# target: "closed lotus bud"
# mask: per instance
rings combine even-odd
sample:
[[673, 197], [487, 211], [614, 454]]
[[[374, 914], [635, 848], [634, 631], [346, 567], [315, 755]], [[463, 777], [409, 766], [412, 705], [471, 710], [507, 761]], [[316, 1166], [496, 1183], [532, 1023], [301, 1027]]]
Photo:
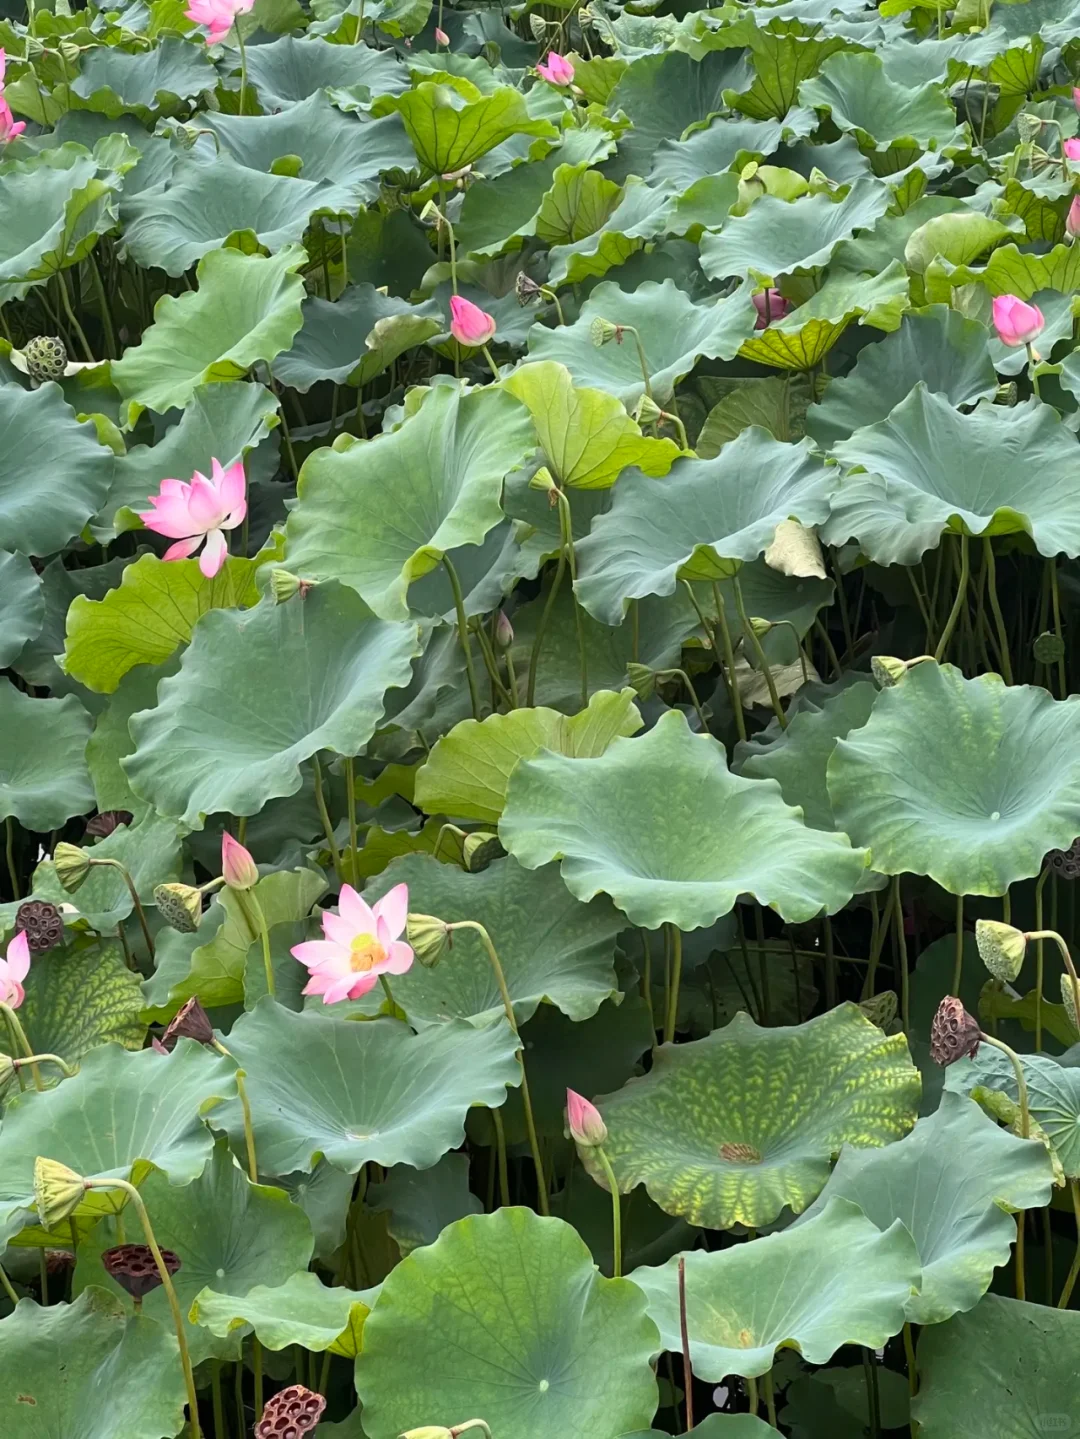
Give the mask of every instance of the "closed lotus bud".
[[608, 1137], [608, 1131], [597, 1108], [582, 1096], [571, 1089], [567, 1089], [567, 1124], [570, 1137], [579, 1145], [590, 1148], [598, 1147], [604, 1144]]
[[892, 656], [874, 656], [871, 660], [871, 670], [873, 678], [882, 689], [891, 687], [899, 683], [907, 673], [907, 666], [904, 661]]
[[172, 882], [157, 885], [153, 892], [153, 899], [163, 920], [172, 928], [182, 933], [193, 933], [198, 930], [202, 915], [202, 895], [198, 889], [182, 883]]
[[947, 995], [941, 1002], [932, 1022], [930, 1044], [930, 1054], [934, 1062], [942, 1066], [947, 1066], [965, 1057], [974, 1057], [978, 1050], [981, 1034], [978, 1022], [964, 1007], [960, 999]]
[[172, 1051], [180, 1038], [190, 1038], [204, 1045], [212, 1045], [215, 1039], [213, 1027], [206, 1012], [197, 996], [193, 996], [185, 1002], [164, 1031], [161, 1040], [162, 1047], [167, 1051]]
[[317, 1427], [326, 1407], [326, 1398], [300, 1384], [296, 1384], [280, 1391], [266, 1402], [262, 1416], [253, 1430], [254, 1439], [301, 1439]]
[[259, 878], [258, 868], [250, 852], [227, 831], [223, 831], [222, 840], [222, 874], [228, 887], [232, 889], [247, 891], [254, 887]]
[[601, 317], [597, 316], [591, 321], [589, 334], [591, 342], [595, 347], [600, 348], [610, 342], [619, 338], [620, 327]]
[[976, 942], [979, 953], [989, 973], [996, 979], [1011, 984], [1018, 976], [1022, 967], [1026, 948], [1026, 935], [1012, 925], [997, 921], [979, 919], [976, 924]]
[[1075, 987], [1071, 977], [1068, 973], [1060, 975], [1060, 985], [1063, 1005], [1068, 1019], [1074, 1030], [1080, 1031], [1080, 1024], [1077, 1013]]
[[495, 634], [495, 642], [498, 649], [505, 652], [514, 644], [514, 631], [510, 621], [504, 611], [500, 610], [496, 619]]
[[[162, 1284], [161, 1276], [152, 1251], [147, 1245], [131, 1243], [117, 1246], [103, 1252], [101, 1257], [103, 1265], [110, 1277], [139, 1305], [144, 1297]], [[160, 1252], [166, 1270], [171, 1277], [182, 1267], [179, 1257], [171, 1250], [161, 1248]]]
[[79, 888], [86, 878], [92, 863], [90, 855], [82, 849], [70, 843], [61, 841], [55, 846], [52, 858], [57, 879], [66, 892], [73, 893]]
[[626, 669], [628, 682], [642, 701], [648, 700], [655, 693], [656, 685], [656, 673], [648, 666], [634, 662], [628, 662]]
[[462, 845], [462, 853], [465, 869], [470, 873], [479, 873], [486, 869], [495, 859], [503, 857], [506, 852], [497, 834], [485, 831], [477, 831], [466, 835]]
[[541, 291], [541, 286], [524, 272], [520, 270], [515, 281], [515, 291], [519, 304], [523, 307], [540, 295]]
[[35, 1160], [33, 1183], [36, 1209], [45, 1229], [54, 1229], [73, 1214], [87, 1192], [83, 1177], [59, 1161], [39, 1157]]
[[23, 931], [26, 935], [28, 946], [32, 955], [43, 954], [62, 942], [64, 938], [64, 921], [59, 909], [49, 901], [29, 900], [20, 905], [15, 915], [15, 932]]
[[1080, 234], [1080, 195], [1075, 195], [1068, 210], [1065, 223], [1065, 230], [1070, 240], [1075, 240]]
[[417, 913], [410, 913], [407, 917], [406, 938], [408, 945], [413, 949], [415, 957], [424, 967], [431, 968], [437, 965], [452, 943], [448, 924], [438, 917]]

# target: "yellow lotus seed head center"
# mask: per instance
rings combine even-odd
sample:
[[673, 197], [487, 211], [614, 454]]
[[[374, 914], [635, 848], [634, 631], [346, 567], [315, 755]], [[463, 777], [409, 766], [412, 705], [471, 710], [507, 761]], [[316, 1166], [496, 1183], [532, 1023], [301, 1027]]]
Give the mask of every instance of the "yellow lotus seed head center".
[[350, 943], [350, 967], [353, 972], [363, 973], [368, 972], [375, 966], [383, 964], [386, 959], [386, 951], [370, 933], [363, 933], [355, 936]]

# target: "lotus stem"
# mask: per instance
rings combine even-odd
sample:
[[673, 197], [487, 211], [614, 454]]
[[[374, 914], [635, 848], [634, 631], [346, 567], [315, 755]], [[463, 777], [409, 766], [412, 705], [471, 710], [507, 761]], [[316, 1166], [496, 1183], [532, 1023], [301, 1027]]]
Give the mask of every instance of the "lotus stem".
[[559, 510], [561, 539], [566, 555], [571, 578], [571, 590], [574, 605], [576, 638], [577, 642], [581, 683], [581, 698], [582, 708], [587, 707], [589, 701], [586, 648], [581, 607], [573, 593], [573, 588], [576, 581], [576, 560], [571, 515], [568, 498], [563, 490], [557, 489], [553, 492], [556, 497]]
[[869, 1414], [869, 1433], [872, 1439], [880, 1439], [881, 1428], [880, 1423], [880, 1400], [875, 1356], [869, 1348], [862, 1346], [862, 1356]]
[[685, 1406], [685, 1426], [688, 1434], [694, 1427], [694, 1418], [692, 1388], [693, 1379], [690, 1355], [687, 1316], [685, 1267], [685, 1256], [680, 1254], [678, 1262], [678, 1292]]
[[3, 1016], [11, 1036], [13, 1047], [22, 1050], [22, 1055], [30, 1062], [36, 1091], [42, 1092], [44, 1087], [35, 1059], [34, 1052], [28, 1041], [26, 1034], [12, 1007], [0, 1001], [0, 1012]]
[[1002, 667], [1002, 676], [1007, 684], [1013, 684], [1013, 675], [1006, 627], [999, 600], [996, 581], [996, 566], [991, 538], [985, 535], [983, 541], [990, 607], [997, 633], [998, 645]]
[[594, 1151], [604, 1173], [611, 1194], [612, 1212], [613, 1256], [613, 1277], [618, 1278], [622, 1277], [622, 1238], [621, 1195], [618, 1183], [612, 1167], [603, 1147], [597, 1146]]
[[705, 718], [695, 687], [686, 671], [677, 668], [656, 671], [654, 676], [658, 679], [669, 678], [678, 678], [683, 682], [689, 694], [703, 734], [709, 733]]
[[1017, 1084], [1021, 1117], [1021, 1136], [1025, 1139], [1030, 1138], [1030, 1114], [1026, 1081], [1020, 1059], [1014, 1050], [1004, 1042], [981, 1031], [979, 1040], [1006, 1054], [1012, 1065]]
[[733, 574], [731, 581], [736, 610], [745, 634], [754, 652], [757, 662], [766, 682], [771, 704], [781, 729], [787, 729], [788, 720], [781, 703], [769, 663], [766, 657], [759, 638], [747, 615], [738, 575]]
[[[1044, 944], [1041, 937], [1037, 940], [1036, 955], [1035, 1039], [1036, 1053], [1042, 1053], [1042, 1020], [1044, 969]], [[1043, 890], [1051, 871], [1045, 867], [1041, 871], [1035, 890], [1035, 919], [1036, 925], [1035, 934], [1041, 934], [1043, 927]]]
[[894, 899], [894, 909], [899, 918], [899, 922], [896, 927], [897, 949], [900, 971], [901, 1007], [902, 1026], [905, 1034], [910, 1034], [910, 1006], [909, 993], [910, 989], [906, 940], [904, 929], [901, 893], [901, 878], [898, 873], [893, 879]]
[[673, 412], [661, 410], [659, 418], [662, 421], [668, 421], [674, 426], [679, 436], [680, 446], [682, 450], [686, 451], [690, 449], [686, 430], [680, 416]]
[[5, 818], [5, 844], [7, 868], [12, 889], [12, 898], [17, 901], [22, 897], [18, 873], [14, 855], [14, 821], [10, 815]]
[[499, 383], [501, 379], [498, 368], [490, 352], [488, 345], [483, 345], [481, 349], [490, 368], [495, 382]]
[[35, 1066], [42, 1063], [52, 1063], [60, 1068], [65, 1078], [73, 1078], [78, 1072], [78, 1066], [69, 1064], [60, 1056], [50, 1053], [40, 1053], [13, 1060], [13, 1065], [17, 1070], [22, 1066]]
[[562, 306], [554, 289], [546, 286], [540, 286], [540, 292], [543, 297], [553, 303], [556, 309], [560, 326], [565, 326], [566, 322]]
[[332, 825], [325, 798], [320, 761], [316, 753], [313, 758], [315, 797], [336, 876], [340, 884], [345, 882], [341, 855], [337, 846]]
[[1057, 946], [1062, 957], [1065, 968], [1072, 982], [1074, 1004], [1076, 1016], [1080, 1021], [1080, 981], [1075, 966], [1064, 938], [1055, 930], [1036, 930], [1026, 933], [1025, 938], [1027, 942], [1033, 941], [1052, 940]]
[[[903, 1328], [903, 1340], [908, 1373], [909, 1396], [914, 1397], [918, 1390], [917, 1364], [912, 1330], [910, 1322], [905, 1321]], [[914, 1436], [915, 1431], [913, 1423], [912, 1428]]]
[[478, 721], [481, 717], [479, 695], [470, 644], [468, 625], [464, 605], [464, 600], [459, 578], [455, 568], [447, 553], [441, 559], [448, 576], [453, 596], [457, 619], [459, 638], [463, 653], [473, 715]]
[[246, 51], [240, 28], [239, 14], [237, 14], [234, 24], [240, 55], [241, 67], [241, 87], [238, 113], [243, 117], [246, 109], [247, 73]]
[[665, 1020], [664, 1043], [672, 1043], [674, 1039], [681, 980], [683, 955], [682, 932], [674, 925], [667, 925], [672, 954], [671, 976]]
[[718, 583], [713, 581], [714, 602], [716, 606], [723, 651], [723, 663], [728, 676], [737, 733], [740, 741], [746, 742], [747, 732], [735, 662], [734, 651], [723, 598]]
[[647, 359], [638, 329], [633, 326], [621, 324], [616, 327], [620, 333], [616, 340], [621, 344], [621, 334], [628, 333], [633, 336], [643, 377], [645, 394], [652, 400], [651, 382]]
[[[956, 896], [955, 917], [955, 934], [954, 967], [952, 993], [959, 996], [962, 973], [964, 949], [964, 932], [963, 928], [964, 908], [964, 898], [962, 894]], [[902, 915], [899, 916], [902, 924]]]
[[1048, 562], [1055, 638], [1059, 641], [1058, 675], [1060, 698], [1065, 699], [1068, 693], [1064, 651], [1064, 640], [1062, 631], [1060, 597], [1057, 573], [1056, 557], [1051, 556]]
[[762, 1385], [769, 1425], [775, 1429], [779, 1429], [776, 1407], [772, 1371], [770, 1370], [763, 1378]]
[[5, 1270], [0, 1263], [0, 1286], [13, 1306], [17, 1306], [19, 1302], [19, 1297], [15, 1291]]
[[967, 534], [963, 533], [960, 537], [960, 572], [956, 596], [944, 628], [934, 653], [935, 660], [940, 662], [946, 654], [948, 645], [960, 616], [966, 595], [970, 570], [969, 541]]
[[499, 1182], [500, 1202], [503, 1207], [509, 1206], [510, 1202], [509, 1183], [505, 1131], [500, 1111], [492, 1108], [491, 1113], [496, 1142], [496, 1154]]
[[92, 857], [90, 861], [92, 866], [105, 866], [115, 868], [121, 873], [132, 900], [135, 911], [138, 917], [143, 936], [151, 962], [155, 960], [155, 948], [141, 901], [129, 870], [119, 861], [113, 858], [100, 858]]
[[533, 707], [535, 703], [535, 693], [540, 652], [553, 608], [567, 564], [566, 547], [560, 544], [559, 552], [555, 575], [536, 630], [531, 653], [526, 696], [527, 707]]
[[1080, 1185], [1076, 1178], [1069, 1178], [1069, 1187], [1072, 1201], [1077, 1234], [1077, 1245], [1072, 1264], [1061, 1293], [1057, 1302], [1057, 1308], [1062, 1309], [1068, 1307], [1076, 1281], [1080, 1273]]
[[350, 840], [350, 864], [351, 882], [354, 888], [358, 885], [358, 837], [356, 809], [355, 767], [353, 757], [347, 756], [344, 764], [346, 783], [349, 832]]
[[[268, 928], [264, 913], [253, 889], [245, 891], [232, 889], [248, 927], [259, 935], [268, 994], [273, 999], [276, 995], [276, 984], [273, 969]], [[254, 915], [248, 908], [249, 899]]]

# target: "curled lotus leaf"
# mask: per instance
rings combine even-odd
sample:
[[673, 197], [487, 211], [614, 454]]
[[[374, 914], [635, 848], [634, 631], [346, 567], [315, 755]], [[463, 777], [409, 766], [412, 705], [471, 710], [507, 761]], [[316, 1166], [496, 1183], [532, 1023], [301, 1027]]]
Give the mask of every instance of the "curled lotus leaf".
[[252, 1333], [267, 1348], [278, 1351], [297, 1343], [312, 1353], [329, 1351], [352, 1359], [358, 1351], [365, 1320], [375, 1301], [378, 1290], [356, 1291], [326, 1284], [314, 1273], [301, 1269], [279, 1285], [257, 1285], [242, 1295], [218, 1291], [212, 1281], [197, 1294], [190, 1310], [191, 1322], [204, 1327], [221, 1340], [237, 1332]]

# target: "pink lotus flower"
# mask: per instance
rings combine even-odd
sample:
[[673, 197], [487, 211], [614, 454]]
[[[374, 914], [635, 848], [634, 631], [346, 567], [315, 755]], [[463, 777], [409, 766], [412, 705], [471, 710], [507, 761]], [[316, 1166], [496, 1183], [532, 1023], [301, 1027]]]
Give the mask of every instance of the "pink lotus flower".
[[545, 80], [557, 86], [567, 86], [572, 83], [574, 76], [574, 66], [568, 58], [553, 52], [548, 55], [546, 63], [542, 62], [537, 65], [537, 73]]
[[373, 988], [382, 974], [403, 975], [411, 966], [415, 957], [412, 948], [398, 938], [405, 931], [408, 909], [408, 886], [403, 883], [394, 887], [371, 907], [348, 883], [341, 888], [338, 914], [327, 912], [322, 917], [324, 939], [304, 942], [291, 948], [291, 954], [308, 968], [311, 976], [303, 991], [305, 995], [322, 994], [324, 1005], [359, 998]]
[[792, 306], [774, 287], [752, 295], [752, 300], [758, 315], [755, 325], [756, 330], [765, 329], [770, 322], [781, 318], [791, 310]]
[[568, 1088], [566, 1092], [567, 1102], [567, 1120], [570, 1134], [576, 1143], [585, 1147], [597, 1147], [603, 1145], [608, 1136], [608, 1131], [597, 1108], [579, 1094]]
[[1080, 195], [1076, 195], [1073, 199], [1066, 217], [1065, 228], [1067, 235], [1074, 240], [1080, 236]]
[[436, 27], [434, 33], [434, 37], [436, 41], [437, 45], [448, 47], [450, 44], [450, 39], [447, 33], [440, 28]]
[[154, 510], [140, 513], [146, 528], [177, 541], [164, 554], [165, 561], [189, 558], [206, 542], [198, 565], [203, 575], [211, 579], [221, 570], [227, 555], [227, 543], [223, 531], [234, 529], [242, 523], [247, 511], [246, 485], [243, 461], [237, 461], [225, 470], [217, 459], [213, 459], [210, 479], [197, 470], [189, 483], [170, 478], [162, 480], [159, 495], [149, 497]]
[[30, 952], [26, 932], [19, 931], [9, 944], [5, 961], [0, 959], [0, 1001], [13, 1009], [19, 1008], [26, 996], [22, 983], [30, 969]]
[[250, 889], [258, 882], [259, 876], [258, 869], [250, 852], [226, 830], [222, 836], [222, 874], [228, 888], [242, 890]]
[[994, 298], [992, 306], [993, 323], [1002, 342], [1009, 346], [1017, 347], [1030, 344], [1043, 331], [1045, 320], [1038, 306], [1030, 305], [1013, 295], [1002, 295]]
[[6, 143], [21, 134], [26, 128], [26, 122], [15, 122], [10, 106], [3, 96], [3, 86], [6, 70], [6, 54], [4, 49], [0, 47], [0, 143]]
[[461, 344], [472, 347], [480, 347], [486, 345], [494, 335], [496, 328], [496, 323], [492, 316], [462, 296], [454, 295], [450, 298], [451, 316], [451, 334]]
[[1080, 136], [1063, 141], [1063, 151], [1066, 157], [1071, 160], [1080, 160]]
[[254, 0], [190, 0], [189, 7], [184, 13], [186, 18], [198, 25], [205, 25], [208, 29], [206, 44], [218, 44], [231, 29], [238, 15], [250, 12], [254, 5]]

